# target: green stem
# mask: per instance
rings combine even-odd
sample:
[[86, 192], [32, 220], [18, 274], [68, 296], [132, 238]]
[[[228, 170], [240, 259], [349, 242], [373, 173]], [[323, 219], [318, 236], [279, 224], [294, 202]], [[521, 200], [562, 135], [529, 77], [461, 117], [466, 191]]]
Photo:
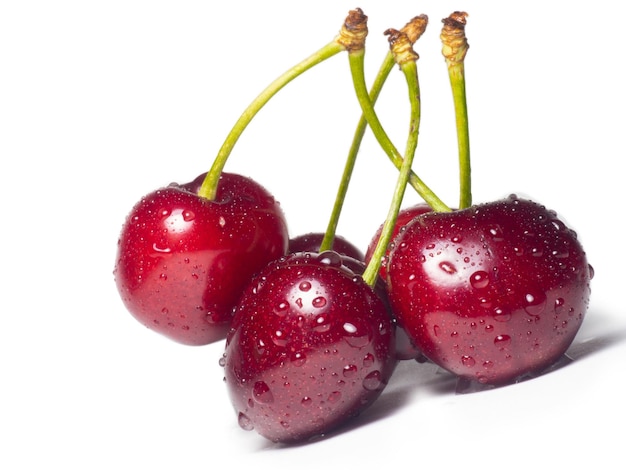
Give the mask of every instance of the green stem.
[[[354, 168], [356, 160], [367, 126], [367, 118], [362, 114], [357, 125], [345, 165], [341, 181], [337, 193], [327, 228], [320, 246], [320, 251], [332, 249], [334, 239], [340, 216]], [[392, 53], [388, 52], [379, 70], [368, 95], [373, 105], [375, 104], [389, 75], [395, 64], [395, 61]], [[413, 44], [421, 37], [425, 30], [428, 23], [428, 17], [425, 15], [420, 15], [411, 19], [401, 30], [406, 34], [409, 41]]]
[[306, 71], [327, 59], [346, 49], [343, 45], [335, 39], [301, 62], [284, 73], [263, 90], [250, 104], [241, 115], [227, 136], [203, 182], [198, 194], [206, 199], [213, 200], [216, 194], [219, 179], [228, 158], [240, 136], [254, 117], [267, 102], [286, 85]]
[[472, 206], [471, 171], [468, 117], [466, 95], [464, 64], [461, 62], [448, 67], [450, 80], [454, 103], [458, 144], [459, 162], [460, 191], [459, 210]]
[[[381, 124], [375, 111], [366, 88], [364, 72], [364, 51], [353, 51], [348, 54], [350, 63], [351, 71], [356, 93], [364, 115], [378, 142], [397, 169], [401, 168], [403, 162], [403, 158], [393, 144]], [[443, 212], [450, 212], [451, 210], [416, 174], [411, 171], [409, 177], [409, 183], [433, 210]]]
[[399, 64], [406, 78], [411, 106], [411, 114], [409, 136], [407, 140], [405, 155], [400, 167], [399, 174], [386, 220], [385, 220], [381, 234], [370, 260], [363, 274], [364, 281], [371, 286], [375, 284], [380, 268], [383, 257], [391, 240], [398, 214], [400, 210], [406, 187], [410, 180], [411, 168], [418, 142], [419, 127], [421, 115], [420, 89], [418, 80], [416, 60], [410, 60]]
[[[342, 209], [361, 143], [367, 127], [367, 118], [362, 114], [358, 122], [349, 151], [344, 168], [342, 177], [335, 200], [327, 228], [320, 246], [320, 251], [332, 249], [332, 247]], [[369, 93], [372, 104], [376, 102], [384, 84], [395, 64], [392, 54], [388, 53], [381, 66]]]
[[453, 97], [455, 112], [459, 160], [460, 192], [459, 209], [463, 209], [472, 205], [471, 173], [470, 156], [469, 131], [466, 94], [464, 61], [469, 47], [465, 33], [467, 13], [456, 11], [442, 20], [443, 26], [440, 36], [442, 43], [442, 53], [446, 60]]

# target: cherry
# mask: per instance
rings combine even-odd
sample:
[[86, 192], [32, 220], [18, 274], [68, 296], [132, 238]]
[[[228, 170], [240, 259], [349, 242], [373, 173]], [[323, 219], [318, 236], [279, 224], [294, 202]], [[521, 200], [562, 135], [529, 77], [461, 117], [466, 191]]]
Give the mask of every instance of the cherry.
[[271, 263], [257, 275], [245, 290], [235, 310], [232, 326], [227, 338], [222, 364], [225, 372], [225, 382], [241, 427], [247, 430], [254, 429], [263, 436], [275, 442], [301, 441], [332, 430], [369, 407], [382, 392], [397, 363], [394, 353], [395, 328], [386, 304], [344, 261], [344, 257], [333, 251], [319, 253], [297, 252]]
[[[325, 234], [316, 232], [297, 236], [292, 238], [289, 243], [289, 252], [318, 252], [324, 238]], [[347, 256], [362, 261], [364, 260], [364, 255], [358, 247], [343, 237], [335, 235], [333, 239], [332, 250], [344, 256]]]
[[[393, 231], [391, 239], [394, 240], [402, 228], [416, 217], [433, 210], [428, 204], [420, 203], [406, 208], [399, 211]], [[367, 248], [364, 259], [366, 263], [370, 261], [375, 250], [383, 229], [383, 224], [381, 224], [372, 238]], [[385, 255], [381, 260], [379, 274], [382, 279], [386, 281], [387, 277], [387, 270], [386, 266], [388, 260], [389, 250], [388, 248]]]
[[285, 254], [288, 242], [287, 225], [281, 208], [268, 191], [251, 179], [237, 174], [221, 173], [215, 199], [209, 200], [197, 195], [205, 174], [186, 184], [173, 184], [148, 194], [132, 209], [123, 226], [119, 240], [114, 274], [117, 287], [126, 307], [135, 318], [145, 326], [178, 342], [190, 345], [203, 345], [225, 338], [232, 315], [232, 309], [242, 290], [254, 273], [271, 261]]
[[396, 318], [416, 345], [430, 360], [458, 376], [485, 384], [499, 384], [510, 383], [549, 367], [561, 358], [573, 340], [583, 320], [587, 309], [593, 272], [575, 232], [567, 227], [557, 215], [540, 204], [513, 196], [449, 213], [427, 213], [416, 218], [402, 230], [391, 253], [388, 268], [389, 299]]

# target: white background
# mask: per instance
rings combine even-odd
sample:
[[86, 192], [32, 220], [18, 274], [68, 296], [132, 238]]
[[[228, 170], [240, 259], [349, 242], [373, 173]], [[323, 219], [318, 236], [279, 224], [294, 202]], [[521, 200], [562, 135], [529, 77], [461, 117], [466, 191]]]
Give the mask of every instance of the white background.
[[[623, 387], [626, 328], [623, 302], [624, 230], [622, 221], [625, 95], [621, 77], [624, 5], [606, 0], [575, 2], [376, 1], [291, 2], [287, 1], [24, 1], [0, 4], [0, 114], [2, 319], [0, 323], [0, 468], [147, 468], [208, 469], [220, 464], [254, 464], [254, 468], [340, 468], [341, 463], [364, 469], [410, 465], [416, 468], [532, 468], [569, 467], [618, 468], [624, 457], [621, 426], [626, 418]], [[447, 73], [439, 48], [440, 20], [455, 10], [467, 10], [470, 48], [466, 61], [475, 202], [485, 202], [516, 192], [555, 208], [578, 232], [596, 273], [588, 316], [570, 352], [573, 364], [528, 382], [486, 392], [455, 395], [454, 381], [426, 366], [403, 363], [379, 401], [348, 428], [316, 442], [287, 449], [238, 428], [218, 366], [222, 343], [196, 349], [178, 345], [143, 328], [125, 311], [115, 289], [112, 273], [117, 237], [126, 213], [143, 194], [173, 181], [184, 182], [207, 170], [232, 124], [247, 105], [272, 79], [334, 38], [349, 10], [358, 6], [370, 17], [366, 72], [371, 80], [388, 48], [383, 30], [402, 27], [411, 17], [426, 12], [432, 22], [417, 46], [422, 96], [422, 125], [415, 169], [451, 206], [457, 199], [455, 130]], [[255, 119], [234, 150], [226, 169], [254, 177], [281, 201], [293, 234], [325, 230], [336, 186], [359, 113], [352, 89], [345, 54], [322, 64], [284, 89]], [[338, 231], [363, 249], [386, 213], [396, 173], [368, 133]], [[378, 107], [384, 126], [402, 150], [409, 106], [400, 72], [391, 75]], [[418, 201], [410, 190], [405, 204]]]

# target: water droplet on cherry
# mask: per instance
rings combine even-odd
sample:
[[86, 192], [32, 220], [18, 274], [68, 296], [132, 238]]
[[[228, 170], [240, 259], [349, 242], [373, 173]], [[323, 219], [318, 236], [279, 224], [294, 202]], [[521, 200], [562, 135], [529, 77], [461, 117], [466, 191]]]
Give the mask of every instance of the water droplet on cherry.
[[475, 271], [470, 277], [470, 283], [473, 288], [478, 289], [483, 289], [488, 286], [490, 281], [488, 273], [484, 271]]
[[363, 386], [366, 390], [371, 391], [376, 391], [381, 387], [382, 383], [382, 377], [380, 371], [376, 370], [371, 372], [364, 378], [363, 382]]
[[343, 369], [343, 376], [346, 378], [350, 378], [356, 375], [356, 374], [358, 370], [356, 365], [350, 364], [346, 365]]
[[238, 423], [239, 425], [243, 430], [250, 431], [254, 429], [254, 427], [253, 423], [247, 415], [241, 412], [238, 415]]
[[258, 381], [254, 384], [252, 393], [254, 399], [257, 403], [264, 404], [268, 404], [273, 402], [274, 398], [272, 393], [268, 385], [263, 381]]
[[462, 364], [467, 367], [473, 367], [475, 364], [475, 359], [472, 357], [468, 355], [463, 355], [461, 358]]
[[505, 335], [499, 335], [495, 337], [494, 342], [495, 345], [502, 348], [509, 346], [511, 342], [511, 338], [509, 335], [503, 334]]
[[451, 262], [447, 261], [444, 261], [438, 264], [441, 270], [447, 274], [452, 275], [458, 272], [455, 266]]
[[524, 298], [525, 302], [524, 310], [530, 315], [536, 316], [540, 315], [545, 309], [547, 300], [546, 294], [542, 292], [538, 291], [539, 292], [527, 293]]
[[337, 252], [331, 251], [325, 251], [320, 253], [318, 259], [322, 264], [334, 267], [339, 267], [342, 265], [342, 261], [341, 257]]

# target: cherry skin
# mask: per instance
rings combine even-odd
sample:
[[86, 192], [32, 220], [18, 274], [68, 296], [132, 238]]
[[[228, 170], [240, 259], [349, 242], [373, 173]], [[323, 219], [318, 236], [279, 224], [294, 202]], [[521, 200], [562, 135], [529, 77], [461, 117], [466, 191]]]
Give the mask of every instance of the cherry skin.
[[327, 251], [320, 253], [297, 252], [272, 263], [259, 273], [246, 289], [235, 310], [232, 328], [227, 337], [224, 356], [221, 362], [225, 371], [225, 382], [241, 428], [248, 430], [253, 429], [271, 441], [287, 443], [301, 441], [333, 430], [371, 405], [382, 392], [397, 363], [394, 353], [395, 329], [387, 306], [363, 280], [343, 263], [343, 257], [336, 252]]
[[208, 200], [197, 195], [204, 178], [204, 173], [188, 184], [173, 184], [148, 194], [132, 209], [123, 226], [119, 240], [114, 273], [117, 288], [127, 309], [143, 325], [179, 343], [190, 345], [205, 345], [225, 338], [232, 316], [232, 309], [242, 290], [254, 273], [286, 252], [288, 241], [287, 225], [280, 205], [265, 189], [251, 179], [240, 175], [223, 173], [220, 179], [215, 200]]
[[[288, 252], [292, 253], [299, 252], [318, 252], [324, 237], [324, 233], [315, 232], [297, 236], [290, 240]], [[344, 256], [347, 256], [362, 261], [364, 260], [364, 255], [358, 247], [343, 237], [337, 235], [334, 237], [332, 250]]]
[[396, 317], [418, 348], [434, 363], [463, 378], [493, 385], [511, 383], [531, 374], [540, 372], [560, 359], [572, 342], [583, 320], [587, 309], [593, 272], [575, 232], [568, 228], [553, 212], [534, 202], [512, 196], [505, 199], [449, 213], [430, 213], [420, 216], [409, 223], [398, 237], [388, 265], [388, 285], [390, 302]]
[[[396, 353], [399, 360], [416, 360], [423, 363], [427, 360], [420, 351], [413, 343], [411, 339], [406, 333], [403, 328], [398, 328], [396, 332]], [[432, 211], [431, 207], [423, 202], [403, 209], [399, 211], [392, 234], [392, 241], [389, 247], [393, 246], [393, 241], [405, 225], [412, 221], [415, 217]], [[364, 259], [364, 263], [369, 263], [382, 233], [384, 224], [381, 224], [372, 238], [367, 248]], [[385, 255], [381, 261], [379, 272], [379, 280], [385, 290], [384, 296], [386, 297], [387, 265], [389, 254], [391, 248], [388, 248]]]
[[[424, 203], [420, 203], [403, 209], [399, 211], [392, 234], [392, 244], [402, 228], [416, 217], [418, 216], [432, 211], [432, 208], [428, 205]], [[370, 261], [382, 232], [384, 224], [381, 224], [372, 238], [367, 248], [364, 259], [367, 264]], [[385, 255], [381, 261], [379, 273], [380, 276], [385, 282], [387, 278], [387, 265], [389, 252], [388, 248]]]

